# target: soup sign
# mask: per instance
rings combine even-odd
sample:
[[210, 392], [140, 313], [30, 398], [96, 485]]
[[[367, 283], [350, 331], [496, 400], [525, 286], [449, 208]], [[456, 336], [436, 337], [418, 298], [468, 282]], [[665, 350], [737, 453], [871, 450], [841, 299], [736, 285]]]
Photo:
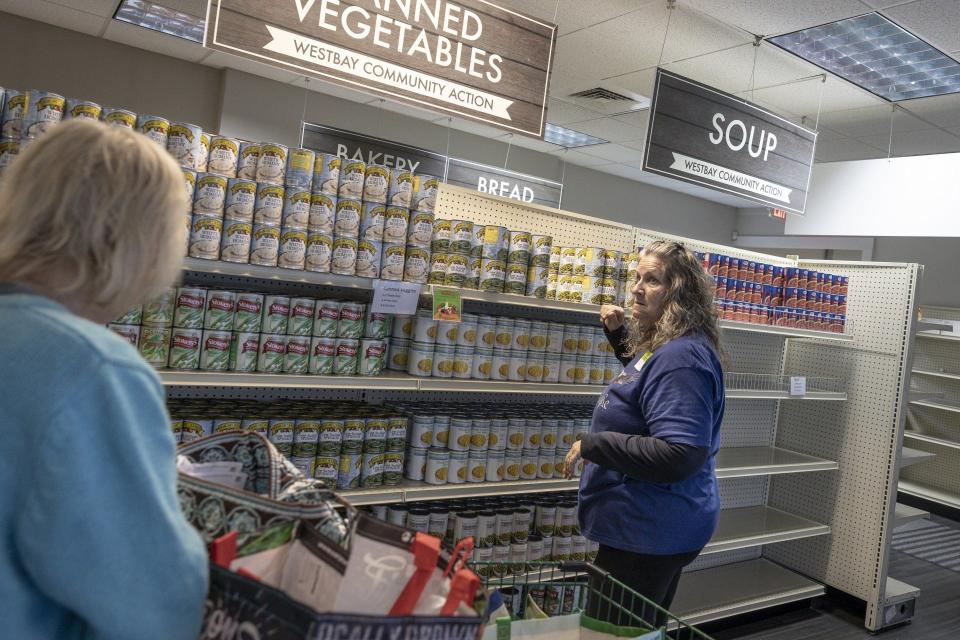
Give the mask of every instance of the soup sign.
[[204, 46], [404, 102], [467, 118], [541, 139], [545, 125], [547, 93], [557, 26], [487, 0], [285, 0], [209, 0]]
[[652, 103], [643, 170], [736, 195], [802, 215], [805, 207], [817, 133], [778, 116], [749, 102], [669, 72], [658, 70]]

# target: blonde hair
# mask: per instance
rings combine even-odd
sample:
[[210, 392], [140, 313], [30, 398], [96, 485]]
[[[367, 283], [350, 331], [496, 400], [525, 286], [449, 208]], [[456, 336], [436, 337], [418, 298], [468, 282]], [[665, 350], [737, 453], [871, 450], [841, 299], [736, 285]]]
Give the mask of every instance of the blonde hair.
[[38, 285], [51, 297], [79, 299], [88, 308], [116, 315], [154, 295], [174, 282], [182, 265], [185, 242], [185, 214], [189, 211], [182, 171], [165, 150], [145, 136], [128, 129], [80, 119], [58, 125], [29, 145], [5, 172], [0, 190], [0, 280]]
[[662, 314], [655, 324], [642, 327], [635, 317], [630, 320], [626, 343], [629, 355], [633, 355], [647, 351], [654, 351], [672, 339], [698, 331], [703, 332], [721, 359], [726, 359], [720, 343], [718, 316], [713, 302], [715, 286], [711, 278], [693, 252], [676, 242], [656, 241], [644, 246], [641, 256], [656, 256], [663, 264], [666, 293]]

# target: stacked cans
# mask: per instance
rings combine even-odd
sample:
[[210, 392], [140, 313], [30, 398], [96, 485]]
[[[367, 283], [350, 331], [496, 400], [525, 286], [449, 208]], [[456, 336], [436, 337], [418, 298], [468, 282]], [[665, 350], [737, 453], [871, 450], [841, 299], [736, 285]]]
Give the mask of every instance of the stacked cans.
[[67, 101], [62, 95], [38, 90], [20, 91], [0, 87], [0, 176], [19, 153], [22, 146], [41, 135], [63, 119]]
[[465, 288], [476, 288], [479, 280], [479, 247], [476, 243], [476, 233], [475, 226], [471, 221], [459, 220], [434, 219], [430, 248], [431, 252], [428, 282], [434, 284]]
[[606, 304], [623, 304], [626, 296], [626, 284], [629, 274], [629, 263], [635, 254], [624, 254], [619, 251], [604, 249], [600, 247], [553, 247], [548, 262], [545, 295], [548, 299], [599, 305]]
[[[434, 212], [439, 184], [438, 178], [428, 175], [406, 176], [402, 173], [395, 179], [391, 177], [391, 206], [396, 207], [392, 231], [389, 219], [385, 225], [385, 233], [389, 234], [392, 243], [398, 246], [402, 225], [399, 209], [404, 199], [409, 195], [409, 208], [406, 227], [403, 277], [404, 281], [424, 284], [428, 282], [431, 273], [432, 241], [434, 236], [435, 220]], [[392, 253], [398, 253], [399, 249], [393, 249]], [[390, 279], [396, 271], [394, 266]]]
[[[565, 457], [573, 443], [589, 431], [591, 420], [584, 405], [560, 405], [547, 408], [539, 407], [535, 412], [528, 409], [511, 409], [488, 404], [437, 405], [430, 403], [403, 403], [396, 406], [409, 417], [409, 437], [405, 475], [407, 479], [436, 485], [561, 478], [565, 477]], [[580, 464], [573, 472], [578, 477], [583, 468]]]
[[398, 316], [395, 322], [387, 368], [416, 376], [503, 381], [584, 384], [608, 384], [622, 368], [601, 328], [590, 325], [569, 324], [465, 313], [460, 323], [434, 320], [430, 310], [422, 310], [415, 316]]
[[368, 313], [363, 303], [187, 287], [181, 287], [140, 308], [131, 311], [108, 326], [136, 346], [151, 366], [185, 370], [227, 371], [351, 376], [378, 376], [385, 370], [392, 316]]
[[704, 267], [716, 282], [714, 300], [719, 314], [723, 319], [756, 324], [770, 324], [788, 327], [843, 333], [846, 326], [847, 293], [849, 282], [847, 277], [796, 267], [782, 267], [724, 255], [697, 253]]
[[259, 432], [267, 438], [306, 475], [321, 480], [332, 489], [353, 489], [362, 487], [395, 486], [401, 481], [407, 432], [408, 417], [388, 406], [377, 407], [356, 403], [329, 403], [318, 409], [317, 404], [284, 400], [271, 403], [259, 403], [252, 401], [219, 403], [209, 400], [177, 400], [169, 407], [176, 441], [185, 443], [210, 434], [238, 430]]

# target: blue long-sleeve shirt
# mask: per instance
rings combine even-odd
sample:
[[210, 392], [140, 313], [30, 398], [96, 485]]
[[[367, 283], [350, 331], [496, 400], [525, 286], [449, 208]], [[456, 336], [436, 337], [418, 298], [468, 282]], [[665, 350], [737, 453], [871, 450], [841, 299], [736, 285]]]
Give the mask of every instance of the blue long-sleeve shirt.
[[180, 514], [176, 493], [175, 447], [159, 379], [134, 348], [107, 329], [78, 317], [54, 301], [4, 286], [0, 292], [0, 367], [0, 636], [22, 640], [195, 639], [199, 633], [208, 577], [206, 554], [201, 539]]

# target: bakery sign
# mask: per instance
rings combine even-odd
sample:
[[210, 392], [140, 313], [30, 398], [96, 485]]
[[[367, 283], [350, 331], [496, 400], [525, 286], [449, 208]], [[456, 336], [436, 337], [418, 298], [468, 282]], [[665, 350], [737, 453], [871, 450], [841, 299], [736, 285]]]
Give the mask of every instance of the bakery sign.
[[406, 103], [470, 119], [530, 136], [543, 137], [548, 87], [557, 26], [486, 0], [208, 0], [205, 46]]
[[678, 75], [659, 69], [657, 75], [652, 101], [643, 166], [644, 170], [742, 197], [779, 209], [802, 214], [805, 208], [817, 134], [750, 102]]

